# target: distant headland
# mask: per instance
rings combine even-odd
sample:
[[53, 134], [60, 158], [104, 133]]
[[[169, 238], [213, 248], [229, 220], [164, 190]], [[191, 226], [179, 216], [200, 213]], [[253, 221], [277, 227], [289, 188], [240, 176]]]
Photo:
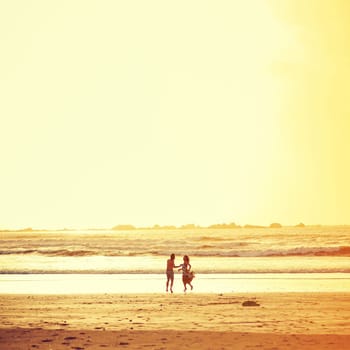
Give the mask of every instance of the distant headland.
[[[131, 230], [140, 229], [165, 230], [170, 229], [168, 230], [181, 229], [187, 230], [194, 229], [227, 229], [250, 228], [282, 228], [283, 226], [279, 223], [272, 223], [268, 226], [254, 225], [247, 224], [243, 226], [235, 223], [223, 223], [219, 224], [214, 224], [207, 226], [203, 226], [192, 224], [187, 224], [179, 226], [175, 226], [171, 225], [162, 226], [157, 224], [151, 227], [136, 227], [132, 225], [119, 225], [112, 227], [112, 230]], [[306, 225], [302, 223], [298, 224], [293, 227], [305, 227]]]
[[323, 225], [319, 224], [313, 225], [305, 225], [304, 223], [300, 223], [293, 225], [283, 225], [277, 222], [274, 222], [269, 225], [255, 225], [251, 224], [239, 225], [233, 222], [231, 223], [227, 223], [215, 224], [204, 226], [193, 224], [186, 224], [178, 226], [172, 225], [162, 225], [156, 224], [152, 226], [137, 226], [130, 224], [119, 224], [110, 228], [106, 227], [92, 228], [73, 228], [51, 229], [40, 229], [29, 227], [18, 229], [1, 229], [0, 227], [0, 232], [38, 232], [55, 231], [59, 232], [64, 231], [122, 231], [145, 230], [206, 230], [210, 229], [215, 230], [226, 229], [266, 229], [293, 228], [302, 228], [306, 227], [313, 228], [330, 227], [328, 226], [337, 227], [350, 227], [350, 225], [345, 224], [341, 225]]

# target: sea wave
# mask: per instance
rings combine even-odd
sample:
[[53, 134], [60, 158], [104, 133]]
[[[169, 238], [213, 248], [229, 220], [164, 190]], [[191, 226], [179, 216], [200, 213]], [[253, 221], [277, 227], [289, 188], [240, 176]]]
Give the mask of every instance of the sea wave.
[[[315, 256], [346, 257], [350, 256], [350, 246], [318, 247], [298, 247], [286, 249], [263, 249], [259, 250], [247, 249], [234, 249], [220, 248], [207, 244], [194, 248], [186, 247], [186, 254], [193, 256], [204, 257], [272, 257]], [[121, 249], [117, 250], [111, 249], [107, 250], [95, 249], [83, 249], [79, 248], [63, 249], [30, 249], [12, 248], [0, 250], [0, 255], [27, 255], [32, 254], [34, 255], [72, 257], [95, 256], [117, 257], [124, 256], [169, 256], [169, 251], [168, 247], [158, 247], [161, 249], [147, 249], [129, 250]]]

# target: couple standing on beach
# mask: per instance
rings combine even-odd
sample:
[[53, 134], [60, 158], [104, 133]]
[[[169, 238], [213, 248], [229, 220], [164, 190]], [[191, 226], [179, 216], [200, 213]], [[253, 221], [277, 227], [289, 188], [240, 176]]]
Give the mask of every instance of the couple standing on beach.
[[183, 263], [177, 266], [175, 264], [175, 254], [171, 254], [169, 259], [167, 261], [166, 276], [167, 274], [166, 291], [167, 293], [168, 291], [169, 283], [170, 281], [170, 289], [171, 293], [173, 293], [172, 286], [173, 288], [174, 276], [174, 268], [179, 268], [178, 271], [182, 270], [182, 280], [184, 287], [184, 291], [185, 293], [187, 289], [186, 286], [188, 283], [191, 288], [192, 291], [193, 287], [191, 283], [191, 282], [194, 277], [194, 273], [191, 270], [191, 266], [189, 262], [190, 260], [188, 256], [186, 254], [183, 258]]

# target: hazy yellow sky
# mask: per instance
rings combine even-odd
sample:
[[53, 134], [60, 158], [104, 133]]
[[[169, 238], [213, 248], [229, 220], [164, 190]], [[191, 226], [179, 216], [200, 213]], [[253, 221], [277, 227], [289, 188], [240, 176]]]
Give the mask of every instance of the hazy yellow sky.
[[277, 221], [283, 224], [350, 224], [350, 44], [350, 2], [337, 0], [165, 1], [91, 1], [87, 0], [51, 1], [13, 1], [0, 2], [0, 153], [0, 228], [19, 228], [106, 227], [128, 223], [139, 225], [194, 223], [204, 225], [223, 222], [266, 224]]

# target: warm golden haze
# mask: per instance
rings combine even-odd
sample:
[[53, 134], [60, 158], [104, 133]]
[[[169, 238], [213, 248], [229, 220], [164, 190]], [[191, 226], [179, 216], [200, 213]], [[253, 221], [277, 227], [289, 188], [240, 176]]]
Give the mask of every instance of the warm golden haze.
[[132, 1], [25, 1], [18, 0], [0, 3], [0, 41], [2, 49], [0, 60], [0, 149], [1, 174], [0, 179], [0, 227], [15, 229], [26, 227], [50, 228], [112, 227], [118, 223], [130, 223], [141, 226], [193, 223], [202, 226], [223, 222], [258, 223], [265, 226], [277, 221], [287, 225], [303, 222], [327, 225], [350, 223], [348, 199], [350, 195], [349, 131], [350, 69], [349, 22], [350, 4], [346, 1], [259, 0], [241, 1]]

